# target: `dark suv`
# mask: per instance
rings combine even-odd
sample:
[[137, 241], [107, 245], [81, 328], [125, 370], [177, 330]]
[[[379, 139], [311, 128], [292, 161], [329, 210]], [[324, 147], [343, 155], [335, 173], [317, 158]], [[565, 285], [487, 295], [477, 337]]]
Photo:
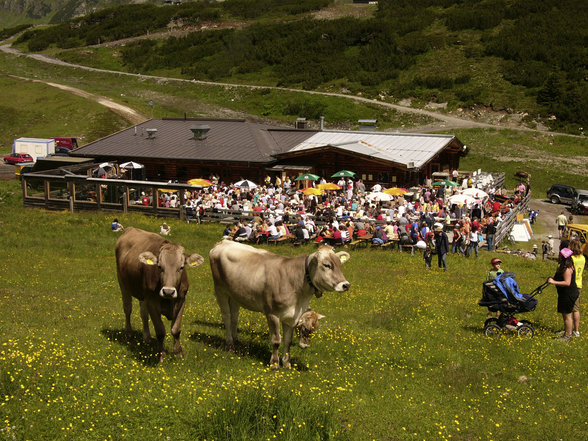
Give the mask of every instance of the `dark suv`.
[[561, 203], [571, 205], [576, 196], [576, 191], [573, 187], [564, 185], [555, 184], [550, 187], [547, 191], [547, 198], [554, 204]]

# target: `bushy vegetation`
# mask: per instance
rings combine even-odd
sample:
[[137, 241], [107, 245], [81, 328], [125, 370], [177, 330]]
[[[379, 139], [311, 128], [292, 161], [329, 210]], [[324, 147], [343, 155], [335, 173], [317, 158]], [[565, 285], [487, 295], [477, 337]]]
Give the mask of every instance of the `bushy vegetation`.
[[[223, 225], [191, 225], [168, 218], [173, 240], [204, 256], [207, 262], [189, 272], [190, 286], [181, 332], [185, 359], [169, 358], [163, 365], [156, 365], [152, 347], [141, 343], [139, 308], [135, 300], [132, 321], [135, 332], [129, 342], [123, 338], [124, 321], [113, 252], [117, 235], [109, 230], [114, 213], [74, 213], [24, 209], [18, 181], [0, 182], [0, 220], [3, 230], [3, 256], [0, 260], [0, 396], [0, 439], [104, 439], [285, 440], [289, 441], [393, 439], [397, 440], [584, 439], [585, 428], [586, 337], [565, 344], [551, 338], [561, 327], [561, 318], [556, 312], [556, 290], [546, 288], [535, 311], [519, 316], [533, 322], [537, 333], [531, 340], [509, 335], [490, 340], [481, 333], [487, 311], [477, 306], [490, 255], [482, 250], [480, 260], [449, 256], [447, 273], [434, 268], [425, 272], [421, 255], [376, 249], [354, 250], [342, 270], [353, 286], [346, 294], [327, 293], [311, 305], [326, 316], [309, 349], [292, 348], [293, 369], [270, 372], [268, 364], [271, 351], [267, 323], [263, 315], [242, 310], [239, 325], [241, 341], [235, 354], [224, 351], [222, 320], [214, 297], [207, 252], [221, 236]], [[511, 255], [501, 255], [505, 269], [515, 272], [523, 293], [531, 290], [555, 272], [554, 262], [534, 262]], [[121, 224], [157, 232], [162, 219], [118, 213]], [[317, 248], [312, 245], [300, 248], [281, 246], [267, 249], [287, 256], [312, 252]], [[172, 348], [168, 330], [166, 348]]]
[[15, 26], [10, 28], [0, 29], [0, 41], [3, 40], [7, 39], [23, 31], [31, 26], [32, 25], [26, 24], [21, 25]]

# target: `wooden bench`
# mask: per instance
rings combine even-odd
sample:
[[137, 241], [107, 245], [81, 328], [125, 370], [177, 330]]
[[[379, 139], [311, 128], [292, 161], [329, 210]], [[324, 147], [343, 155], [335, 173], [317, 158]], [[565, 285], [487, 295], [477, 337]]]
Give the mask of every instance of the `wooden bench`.
[[291, 241], [296, 238], [295, 237], [294, 235], [285, 235], [287, 236], [283, 236], [277, 239], [269, 239], [267, 240], [268, 244], [272, 244], [276, 245], [279, 243], [284, 243], [290, 241]]
[[406, 247], [406, 249], [410, 248], [411, 252], [411, 255], [414, 255], [414, 250], [415, 246], [411, 244], [410, 245], [408, 244], [403, 245], [399, 244], [399, 252], [402, 252]]

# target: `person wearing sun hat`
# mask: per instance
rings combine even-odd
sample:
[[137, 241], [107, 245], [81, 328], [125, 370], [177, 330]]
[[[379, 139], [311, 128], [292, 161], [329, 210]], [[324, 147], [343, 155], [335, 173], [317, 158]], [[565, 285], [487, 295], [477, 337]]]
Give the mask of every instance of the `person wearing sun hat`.
[[574, 305], [578, 297], [578, 291], [576, 283], [575, 268], [572, 258], [573, 252], [569, 248], [565, 247], [559, 251], [559, 265], [553, 278], [549, 277], [546, 281], [555, 286], [558, 294], [558, 300], [557, 311], [562, 314], [564, 325], [564, 329], [563, 334], [560, 338], [561, 341], [570, 341], [573, 337], [572, 329], [573, 325], [573, 311]]
[[491, 263], [491, 268], [488, 272], [487, 276], [487, 280], [494, 280], [499, 274], [504, 273], [504, 271], [501, 267], [502, 261], [498, 258], [493, 258], [490, 263]]
[[438, 266], [444, 270], [442, 271], [447, 271], [446, 256], [449, 251], [449, 243], [447, 235], [443, 230], [443, 226], [440, 225], [434, 228], [435, 236], [435, 248], [437, 252], [438, 260]]

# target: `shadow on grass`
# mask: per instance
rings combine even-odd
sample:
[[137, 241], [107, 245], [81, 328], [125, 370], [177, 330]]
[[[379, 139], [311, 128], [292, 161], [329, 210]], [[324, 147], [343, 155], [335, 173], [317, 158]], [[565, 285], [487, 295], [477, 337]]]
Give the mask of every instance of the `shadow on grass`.
[[142, 333], [139, 331], [133, 331], [130, 337], [128, 337], [124, 329], [119, 329], [103, 328], [101, 332], [108, 340], [126, 347], [136, 360], [147, 366], [153, 367], [159, 365], [159, 358], [157, 355], [157, 340], [153, 337], [150, 344], [144, 344], [142, 337]]
[[[247, 331], [243, 331], [239, 329], [237, 334], [240, 336], [247, 335], [253, 338], [254, 340], [259, 339], [268, 342], [264, 344], [253, 341], [250, 338], [245, 341], [240, 340], [235, 343], [234, 353], [241, 357], [246, 357], [255, 359], [263, 363], [268, 364], [272, 354], [270, 347], [270, 340], [269, 333], [265, 332], [264, 333]], [[219, 350], [226, 350], [225, 338], [221, 336], [200, 332], [193, 332], [187, 337], [192, 341], [202, 343]], [[291, 362], [293, 369], [300, 371], [307, 371], [308, 369], [298, 358], [292, 356], [292, 350], [295, 346], [294, 341], [291, 346]], [[224, 325], [216, 322], [197, 321], [193, 323], [200, 325], [224, 330]]]

